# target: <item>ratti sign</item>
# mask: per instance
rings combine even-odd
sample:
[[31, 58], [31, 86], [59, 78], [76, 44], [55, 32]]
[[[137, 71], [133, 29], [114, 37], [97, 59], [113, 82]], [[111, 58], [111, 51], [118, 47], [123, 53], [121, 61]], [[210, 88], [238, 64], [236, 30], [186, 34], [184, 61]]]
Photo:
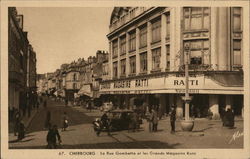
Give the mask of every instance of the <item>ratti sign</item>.
[[[186, 81], [185, 80], [175, 79], [177, 80], [173, 80], [173, 85], [176, 86], [183, 85], [184, 86]], [[194, 85], [198, 86], [199, 84], [199, 80], [189, 80], [189, 85], [192, 85], [190, 86]]]
[[[165, 86], [168, 88], [181, 89], [185, 89], [186, 82], [185, 77], [181, 77], [171, 76], [173, 77], [168, 77], [166, 80]], [[189, 81], [188, 79], [189, 84], [189, 88], [198, 89], [200, 89], [204, 87], [204, 76], [201, 76], [197, 77], [189, 77]]]

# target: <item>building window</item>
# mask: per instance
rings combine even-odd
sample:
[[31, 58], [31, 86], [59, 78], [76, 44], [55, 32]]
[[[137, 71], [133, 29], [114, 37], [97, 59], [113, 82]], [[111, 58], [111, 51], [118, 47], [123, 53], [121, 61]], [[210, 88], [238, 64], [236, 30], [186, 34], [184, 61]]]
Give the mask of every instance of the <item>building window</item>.
[[113, 64], [113, 77], [116, 78], [118, 77], [118, 64], [119, 63], [115, 62]]
[[139, 37], [140, 44], [140, 48], [148, 46], [147, 45], [147, 26], [145, 26], [141, 28], [140, 31], [140, 39]]
[[152, 69], [155, 70], [161, 69], [160, 68], [160, 64], [161, 52], [161, 48], [157, 48], [157, 49], [152, 50]]
[[152, 42], [154, 43], [155, 42], [159, 42], [161, 39], [161, 19], [158, 19], [153, 22], [152, 23]]
[[136, 31], [132, 31], [134, 32], [129, 33], [129, 51], [135, 51], [136, 49]]
[[241, 31], [241, 8], [239, 7], [235, 7], [231, 8], [233, 9], [233, 31]]
[[189, 56], [190, 60], [190, 64], [193, 65], [209, 65], [210, 63], [209, 45], [209, 40], [194, 40], [192, 41], [188, 41], [184, 43], [184, 47], [185, 45], [185, 43], [189, 43], [190, 49]]
[[194, 30], [209, 29], [209, 19], [210, 9], [207, 7], [184, 7], [184, 29], [187, 30]]
[[77, 74], [75, 72], [73, 75], [73, 81], [76, 81], [77, 79]]
[[130, 68], [130, 74], [135, 74], [136, 72], [136, 56], [133, 56], [129, 58]]
[[147, 52], [143, 53], [141, 53], [140, 56], [140, 72], [142, 73], [147, 72]]
[[120, 69], [121, 73], [120, 72], [121, 76], [125, 76], [126, 74], [126, 59], [124, 59], [120, 61], [120, 67], [121, 65]]
[[73, 89], [77, 89], [77, 83], [73, 83]]
[[126, 36], [122, 36], [120, 39], [120, 55], [122, 55], [126, 54]]
[[232, 52], [233, 65], [238, 67], [240, 66], [241, 68], [242, 64], [242, 60], [241, 55], [242, 57], [241, 51], [242, 33], [242, 29], [241, 22], [242, 24], [241, 15], [241, 7], [234, 7], [231, 9], [232, 25], [232, 37], [232, 47], [233, 54]]
[[169, 72], [170, 68], [170, 45], [166, 45], [166, 70], [168, 70]]
[[113, 58], [114, 58], [118, 56], [118, 41], [116, 40], [112, 42], [113, 46], [112, 44]]
[[234, 40], [233, 43], [233, 65], [241, 65], [241, 40]]
[[167, 15], [166, 16], [166, 24], [167, 22], [166, 27], [166, 38], [169, 39], [170, 39], [170, 14], [169, 14]]

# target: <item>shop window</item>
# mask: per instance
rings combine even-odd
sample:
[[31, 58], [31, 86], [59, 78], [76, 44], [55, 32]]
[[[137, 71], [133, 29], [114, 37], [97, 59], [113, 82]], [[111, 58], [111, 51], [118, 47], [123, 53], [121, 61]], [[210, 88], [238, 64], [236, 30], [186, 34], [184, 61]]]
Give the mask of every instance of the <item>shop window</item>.
[[140, 72], [142, 73], [147, 72], [147, 52], [143, 53], [141, 53], [140, 56]]
[[136, 56], [132, 56], [132, 58], [131, 56], [129, 60], [131, 61], [129, 61], [130, 65], [130, 74], [135, 74], [136, 72]]
[[147, 26], [145, 26], [141, 28], [140, 31], [140, 39], [139, 37], [140, 44], [140, 48], [147, 46]]
[[130, 33], [129, 34], [129, 51], [135, 51], [136, 49], [136, 34], [135, 30]]
[[77, 84], [75, 83], [73, 83], [73, 89], [77, 89]]
[[157, 48], [157, 49], [152, 50], [152, 69], [155, 70], [161, 69], [160, 68], [160, 64], [161, 52], [161, 48]]
[[113, 64], [113, 77], [116, 78], [118, 77], [118, 64], [119, 63], [115, 62]]
[[161, 19], [158, 19], [152, 22], [152, 43], [157, 42], [159, 42], [161, 39]]
[[113, 54], [113, 58], [118, 56], [118, 41], [116, 40], [112, 42], [112, 48]]
[[126, 36], [122, 36], [120, 39], [120, 55], [122, 55], [126, 54]]
[[207, 7], [184, 7], [183, 15], [184, 17], [184, 29], [187, 30], [196, 30], [205, 29], [209, 29], [209, 19], [210, 9]]
[[126, 59], [124, 59], [120, 61], [121, 65], [120, 63], [121, 69], [121, 74], [120, 72], [121, 76], [125, 76], [126, 74]]

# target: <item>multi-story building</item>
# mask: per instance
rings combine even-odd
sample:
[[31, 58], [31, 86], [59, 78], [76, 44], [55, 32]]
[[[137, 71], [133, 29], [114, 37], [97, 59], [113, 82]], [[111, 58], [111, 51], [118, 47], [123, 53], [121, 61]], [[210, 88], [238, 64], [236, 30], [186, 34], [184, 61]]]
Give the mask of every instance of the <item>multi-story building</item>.
[[[236, 115], [240, 115], [243, 107], [243, 28], [243, 16], [242, 8], [238, 7], [135, 7], [115, 7], [112, 13], [110, 21], [110, 32], [107, 36], [109, 43], [110, 53], [109, 57], [110, 79], [106, 78], [101, 82], [100, 91], [104, 96], [115, 98], [114, 103], [118, 106], [123, 105], [130, 108], [135, 105], [138, 107], [147, 105], [150, 110], [152, 106], [157, 105], [159, 110], [163, 114], [169, 112], [169, 108], [173, 104], [177, 106], [177, 116], [181, 118], [184, 114], [184, 103], [181, 98], [185, 92], [184, 63], [184, 55], [188, 53], [189, 69], [189, 92], [193, 98], [191, 102], [192, 113], [197, 117], [205, 117], [210, 109], [214, 118], [218, 118], [222, 109], [226, 107], [232, 107]], [[131, 99], [139, 99], [133, 103]]]
[[9, 108], [14, 108], [18, 109], [23, 112], [23, 115], [25, 115], [27, 110], [27, 58], [29, 46], [29, 42], [27, 38], [27, 32], [23, 31], [23, 15], [18, 15], [17, 11], [15, 7], [9, 7], [8, 14], [8, 61], [9, 67], [8, 65], [9, 77], [9, 96], [8, 94], [9, 100]]

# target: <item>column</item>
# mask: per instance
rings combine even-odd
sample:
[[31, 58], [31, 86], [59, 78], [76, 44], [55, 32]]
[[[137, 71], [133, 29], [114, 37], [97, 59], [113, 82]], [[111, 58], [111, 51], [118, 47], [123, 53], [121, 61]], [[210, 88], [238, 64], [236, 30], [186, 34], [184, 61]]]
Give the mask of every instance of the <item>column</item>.
[[112, 50], [113, 52], [112, 47], [112, 41], [110, 41], [109, 44], [109, 66], [110, 78], [113, 79], [113, 68], [112, 55], [113, 54]]
[[136, 36], [136, 74], [137, 76], [140, 72], [140, 62], [139, 47], [139, 35], [140, 37], [139, 32], [140, 32], [139, 28], [136, 28], [136, 34], [135, 32]]
[[232, 98], [231, 100], [232, 96], [230, 95], [226, 95], [226, 99], [224, 100], [226, 100], [225, 104], [226, 102], [225, 110], [230, 109], [228, 108], [232, 109]]
[[211, 51], [211, 57], [210, 55], [212, 69], [217, 70], [218, 70], [218, 55], [217, 51], [218, 43], [217, 45], [218, 35], [218, 7], [211, 7], [211, 31], [210, 29], [211, 39], [210, 37], [211, 45], [210, 49]]
[[127, 78], [130, 72], [129, 69], [130, 71], [129, 58], [129, 35], [127, 31], [126, 33], [126, 74]]
[[228, 46], [229, 48], [228, 33], [228, 8], [226, 7], [219, 7], [218, 16], [218, 48], [217, 52], [218, 56], [218, 64], [219, 70], [228, 70], [228, 57], [229, 51]]
[[160, 118], [162, 115], [163, 117], [166, 111], [166, 103], [165, 94], [160, 94], [159, 110], [159, 114]]
[[170, 10], [170, 47], [170, 71], [178, 71], [181, 60], [182, 55], [183, 53], [181, 44], [183, 43], [181, 42], [182, 38], [181, 29], [182, 29], [181, 22], [182, 17], [180, 16], [182, 15], [181, 12], [182, 8], [180, 7], [175, 7]]
[[118, 58], [117, 56], [118, 63], [117, 61], [118, 65], [118, 69], [117, 67], [118, 73], [118, 80], [120, 77], [121, 69], [120, 71], [121, 67], [120, 64], [121, 66], [120, 59], [120, 38], [118, 35]]
[[150, 74], [150, 72], [152, 69], [152, 57], [151, 44], [152, 34], [151, 29], [152, 25], [151, 27], [151, 23], [149, 20], [147, 23], [147, 60], [148, 68], [147, 73]]
[[177, 106], [176, 111], [176, 115], [177, 119], [182, 119], [183, 117], [183, 102], [180, 96], [179, 95], [175, 98], [177, 98], [176, 104]]
[[219, 109], [219, 96], [217, 95], [209, 95], [209, 108], [210, 110], [213, 114], [212, 119], [215, 119], [216, 120], [220, 118]]
[[167, 15], [163, 14], [161, 16], [161, 56], [160, 67], [162, 72], [165, 72], [166, 68], [166, 44], [165, 46], [166, 42], [166, 16]]

